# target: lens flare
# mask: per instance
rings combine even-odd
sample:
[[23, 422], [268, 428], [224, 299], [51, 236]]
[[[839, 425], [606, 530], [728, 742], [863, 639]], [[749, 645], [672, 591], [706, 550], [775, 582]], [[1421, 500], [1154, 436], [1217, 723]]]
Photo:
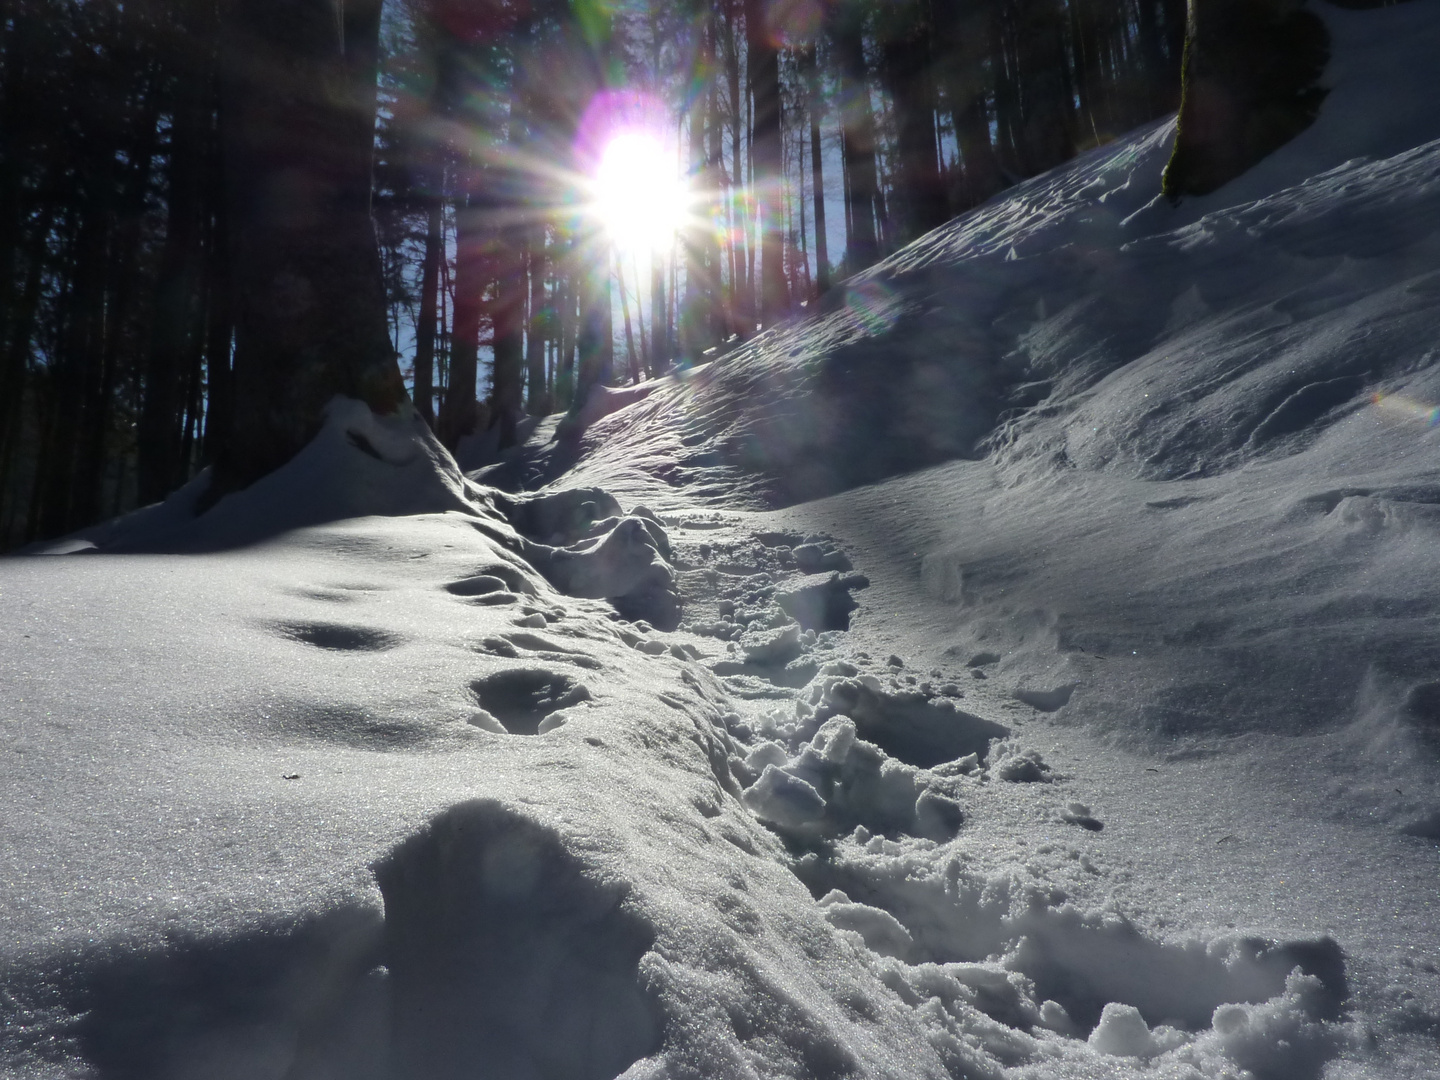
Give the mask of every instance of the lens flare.
[[668, 246], [684, 220], [687, 208], [686, 184], [677, 176], [673, 157], [656, 137], [649, 132], [632, 129], [614, 133], [604, 148], [593, 179], [593, 206], [595, 215], [617, 245], [637, 252], [650, 251]]
[[1372, 399], [1375, 406], [1391, 414], [1422, 422], [1430, 427], [1440, 426], [1440, 408], [1407, 397], [1403, 395], [1375, 393]]
[[900, 314], [897, 292], [882, 282], [876, 281], [863, 281], [847, 288], [845, 294], [845, 302], [850, 312], [866, 333], [877, 336], [888, 332], [898, 321]]
[[646, 262], [652, 253], [669, 247], [677, 232], [694, 226], [690, 218], [693, 200], [673, 137], [676, 122], [664, 103], [652, 95], [636, 90], [611, 89], [594, 96], [587, 106], [577, 128], [573, 159], [584, 180], [582, 187], [582, 209], [617, 248]]

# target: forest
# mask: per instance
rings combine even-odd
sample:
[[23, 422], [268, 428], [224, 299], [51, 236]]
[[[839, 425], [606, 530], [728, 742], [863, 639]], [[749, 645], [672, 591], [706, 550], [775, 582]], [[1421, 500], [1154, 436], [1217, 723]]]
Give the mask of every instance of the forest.
[[[246, 402], [243, 351], [269, 349], [277, 366], [296, 362], [264, 326], [276, 297], [258, 298], [242, 278], [289, 243], [337, 293], [330, 315], [380, 367], [398, 362], [406, 391], [447, 444], [496, 426], [501, 447], [513, 439], [519, 416], [567, 410], [595, 383], [643, 380], [748, 336], [917, 236], [1007, 187], [1177, 106], [1184, 0], [1028, 0], [661, 3], [656, 0], [405, 0], [294, 4], [249, 0], [17, 0], [6, 7], [0, 61], [0, 550], [70, 531], [162, 498], [216, 459]], [[688, 192], [685, 221], [642, 244], [615, 242], [587, 211], [587, 178], [595, 168], [594, 125], [643, 124], [665, 149], [653, 166], [671, 169]], [[281, 158], [320, 147], [317, 183], [357, 216], [347, 231], [302, 224], [305, 180]], [[293, 121], [289, 147], [258, 149], [255, 132]]]

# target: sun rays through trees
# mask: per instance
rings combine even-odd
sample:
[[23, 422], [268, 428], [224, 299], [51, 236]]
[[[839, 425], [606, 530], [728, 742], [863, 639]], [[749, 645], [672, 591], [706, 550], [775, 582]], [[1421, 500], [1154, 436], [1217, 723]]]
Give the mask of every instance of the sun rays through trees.
[[393, 409], [406, 393], [447, 444], [473, 459], [519, 439], [525, 416], [578, 409], [597, 384], [642, 380], [696, 362], [801, 307], [831, 285], [1009, 185], [1177, 105], [1185, 0], [833, 0], [682, 2], [576, 0], [13, 0], [0, 18], [0, 549], [65, 532], [162, 497], [214, 463], [212, 499], [275, 466], [312, 435], [325, 400], [338, 391]]

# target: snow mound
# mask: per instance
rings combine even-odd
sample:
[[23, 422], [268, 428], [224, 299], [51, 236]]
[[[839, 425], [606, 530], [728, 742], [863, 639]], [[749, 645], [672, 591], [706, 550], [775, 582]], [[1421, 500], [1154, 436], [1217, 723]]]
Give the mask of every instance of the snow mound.
[[417, 411], [407, 405], [390, 416], [377, 416], [363, 402], [337, 396], [326, 406], [323, 427], [291, 462], [241, 491], [227, 495], [197, 517], [196, 511], [210, 485], [209, 471], [203, 472], [164, 502], [77, 534], [75, 538], [105, 552], [200, 551], [255, 543], [296, 528], [366, 516], [395, 516], [453, 511], [476, 513], [477, 492], [466, 480]]
[[626, 903], [625, 889], [586, 873], [554, 832], [493, 803], [477, 802], [455, 806], [396, 849], [376, 869], [385, 904], [385, 952], [393, 1013], [392, 1053], [412, 1075], [436, 1078], [564, 1077], [568, 1080], [608, 1080], [658, 1048], [661, 1030], [655, 1007], [644, 990], [638, 964], [654, 941], [654, 932]]

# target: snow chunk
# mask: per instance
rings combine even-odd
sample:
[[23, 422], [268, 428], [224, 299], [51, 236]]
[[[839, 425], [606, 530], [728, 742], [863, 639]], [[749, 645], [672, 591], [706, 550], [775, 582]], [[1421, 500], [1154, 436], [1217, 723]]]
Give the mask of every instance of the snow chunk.
[[1315, 1019], [1327, 1009], [1328, 992], [1318, 977], [1303, 974], [1297, 967], [1286, 979], [1284, 993], [1259, 1005], [1227, 1004], [1215, 1008], [1211, 1031], [1197, 1040], [1197, 1048], [1218, 1050], [1242, 1067], [1260, 1076], [1319, 1077], [1325, 1062], [1336, 1054], [1344, 1041], [1337, 1026]]
[[1100, 1022], [1087, 1040], [1090, 1047], [1102, 1053], [1115, 1056], [1148, 1057], [1157, 1052], [1157, 1047], [1149, 1027], [1135, 1006], [1112, 1002], [1104, 1006]]
[[819, 823], [824, 814], [826, 803], [812, 785], [792, 773], [784, 771], [774, 765], [767, 765], [757, 782], [743, 793], [741, 801], [761, 819], [782, 827], [803, 828]]
[[819, 702], [825, 715], [841, 714], [853, 719], [861, 737], [872, 742], [897, 759], [924, 769], [974, 753], [982, 759], [988, 754], [990, 740], [1010, 734], [1006, 727], [958, 709], [950, 698], [928, 696], [920, 692], [904, 690], [886, 691], [874, 676], [863, 675], [855, 679], [829, 677], [821, 684]]
[[992, 770], [998, 780], [1015, 783], [1051, 783], [1055, 778], [1055, 774], [1039, 752], [1032, 748], [1021, 749], [1012, 739], [994, 744], [992, 748]]
[[903, 925], [889, 912], [861, 903], [851, 902], [848, 896], [839, 890], [834, 890], [820, 900], [826, 919], [839, 929], [855, 932], [863, 938], [868, 948], [881, 955], [904, 959], [913, 945], [913, 939]]

